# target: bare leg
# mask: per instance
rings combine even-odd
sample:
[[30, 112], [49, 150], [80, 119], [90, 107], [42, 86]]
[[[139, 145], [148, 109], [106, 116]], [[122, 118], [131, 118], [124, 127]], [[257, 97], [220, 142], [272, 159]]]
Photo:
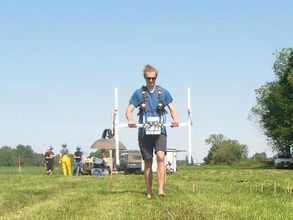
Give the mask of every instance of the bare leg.
[[158, 194], [161, 195], [165, 195], [164, 192], [165, 176], [165, 152], [163, 151], [158, 151], [156, 152], [157, 158], [157, 166], [158, 164], [157, 170], [158, 186]]
[[144, 170], [144, 176], [147, 190], [147, 194], [148, 198], [152, 196], [152, 159], [148, 160], [146, 160], [144, 161], [145, 165]]

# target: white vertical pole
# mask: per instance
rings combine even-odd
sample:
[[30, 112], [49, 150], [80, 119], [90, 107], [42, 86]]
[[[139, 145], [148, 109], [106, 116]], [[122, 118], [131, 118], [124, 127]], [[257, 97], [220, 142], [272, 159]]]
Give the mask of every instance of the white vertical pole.
[[191, 97], [190, 88], [187, 88], [187, 100], [188, 104], [187, 102], [188, 107], [187, 112], [188, 110], [188, 118], [189, 122], [188, 127], [188, 155], [189, 153], [188, 158], [188, 163], [191, 164], [191, 125], [192, 127], [191, 121], [191, 117], [190, 119], [191, 113]]
[[115, 144], [116, 154], [115, 153], [116, 159], [116, 165], [119, 165], [120, 164], [119, 157], [119, 127], [119, 123], [118, 118], [119, 120], [118, 111], [118, 89], [117, 86], [114, 90], [115, 100], [115, 126], [114, 124], [115, 130], [115, 137], [114, 135], [115, 140]]

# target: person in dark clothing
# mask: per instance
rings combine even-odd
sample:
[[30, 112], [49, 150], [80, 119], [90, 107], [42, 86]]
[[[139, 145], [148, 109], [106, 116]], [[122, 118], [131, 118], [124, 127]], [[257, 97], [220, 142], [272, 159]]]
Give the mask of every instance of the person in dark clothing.
[[54, 158], [55, 156], [53, 152], [53, 147], [51, 146], [49, 146], [45, 154], [45, 160], [47, 175], [51, 175], [53, 174], [54, 166]]
[[83, 167], [82, 160], [83, 152], [81, 151], [81, 147], [77, 147], [76, 150], [76, 152], [74, 154], [74, 169], [73, 174], [75, 177], [78, 173], [78, 175], [82, 175], [83, 173]]

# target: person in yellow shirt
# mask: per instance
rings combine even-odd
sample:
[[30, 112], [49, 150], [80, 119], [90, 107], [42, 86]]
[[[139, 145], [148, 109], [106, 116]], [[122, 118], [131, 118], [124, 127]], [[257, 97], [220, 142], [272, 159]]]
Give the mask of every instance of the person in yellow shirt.
[[60, 152], [60, 161], [62, 169], [63, 175], [66, 176], [72, 176], [72, 173], [71, 160], [69, 155], [69, 151], [66, 144], [63, 144], [62, 146], [62, 150]]

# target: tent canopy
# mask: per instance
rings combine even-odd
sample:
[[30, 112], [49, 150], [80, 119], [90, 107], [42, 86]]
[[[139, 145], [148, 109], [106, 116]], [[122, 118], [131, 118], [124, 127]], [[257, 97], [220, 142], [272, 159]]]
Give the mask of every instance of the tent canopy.
[[[94, 149], [100, 149], [113, 150], [117, 149], [115, 147], [115, 138], [105, 139], [106, 138], [103, 138], [99, 139], [92, 144], [91, 148]], [[123, 143], [119, 141], [119, 149], [122, 150], [127, 150], [127, 149]]]

